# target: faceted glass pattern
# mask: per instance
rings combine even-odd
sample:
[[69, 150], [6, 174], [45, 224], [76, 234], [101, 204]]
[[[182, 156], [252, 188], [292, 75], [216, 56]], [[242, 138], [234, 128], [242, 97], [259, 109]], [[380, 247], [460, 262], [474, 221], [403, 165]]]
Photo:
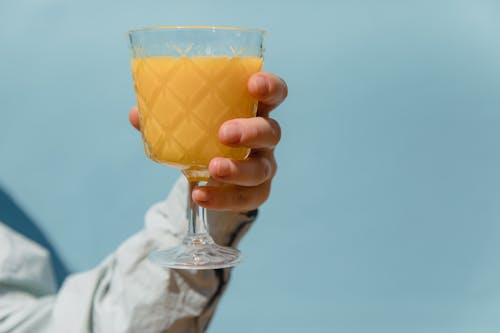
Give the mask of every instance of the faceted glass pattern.
[[232, 148], [221, 144], [218, 139], [218, 132], [221, 125], [226, 121], [233, 118], [244, 118], [256, 116], [257, 101], [248, 94], [247, 83], [250, 76], [261, 69], [263, 59], [255, 57], [200, 56], [189, 57], [183, 56], [177, 57], [166, 56], [162, 57], [132, 58], [132, 68], [146, 153], [152, 160], [184, 169], [205, 169], [212, 157], [220, 156], [242, 160], [248, 155], [248, 148]]

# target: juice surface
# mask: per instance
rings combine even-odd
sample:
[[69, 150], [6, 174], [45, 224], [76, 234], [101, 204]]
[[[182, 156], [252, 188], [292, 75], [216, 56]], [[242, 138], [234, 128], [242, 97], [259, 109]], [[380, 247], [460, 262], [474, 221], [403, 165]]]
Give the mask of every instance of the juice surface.
[[219, 156], [242, 160], [248, 155], [248, 148], [232, 148], [221, 144], [218, 139], [218, 132], [222, 123], [230, 119], [252, 117], [256, 115], [257, 101], [248, 94], [247, 81], [252, 74], [262, 70], [262, 58], [254, 57], [231, 57], [215, 56], [175, 57], [165, 56], [163, 57], [132, 58], [132, 71], [140, 116], [141, 130], [146, 153], [154, 161], [186, 170], [206, 170], [209, 162], [213, 157]]

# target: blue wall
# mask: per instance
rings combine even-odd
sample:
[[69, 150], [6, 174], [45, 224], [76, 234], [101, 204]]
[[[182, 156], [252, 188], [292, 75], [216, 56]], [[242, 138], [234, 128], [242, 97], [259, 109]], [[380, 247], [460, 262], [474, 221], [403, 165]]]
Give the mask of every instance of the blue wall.
[[261, 27], [269, 30], [266, 70], [281, 74], [291, 86], [289, 100], [274, 114], [283, 126], [283, 141], [277, 151], [280, 166], [270, 201], [262, 208], [260, 219], [241, 246], [248, 261], [234, 272], [232, 283], [220, 307], [209, 332], [381, 332], [492, 333], [500, 330], [500, 60], [500, 3], [486, 0], [400, 1], [127, 1], [0, 0], [0, 186], [43, 231], [72, 270], [90, 269], [141, 226], [143, 214], [149, 205], [165, 196], [179, 173], [146, 160], [138, 136], [127, 123], [127, 110], [135, 103], [130, 74], [125, 33], [130, 28], [157, 25], [229, 25]]

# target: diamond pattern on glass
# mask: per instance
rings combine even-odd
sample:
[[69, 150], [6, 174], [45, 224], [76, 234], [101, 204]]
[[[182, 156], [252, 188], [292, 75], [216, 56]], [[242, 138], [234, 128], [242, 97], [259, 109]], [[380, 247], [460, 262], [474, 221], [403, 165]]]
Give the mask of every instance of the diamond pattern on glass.
[[138, 104], [141, 117], [141, 127], [146, 150], [149, 157], [155, 161], [187, 169], [205, 167], [212, 157], [219, 156], [241, 159], [246, 157], [248, 149], [233, 148], [222, 145], [218, 139], [218, 130], [224, 121], [234, 118], [255, 116], [257, 101], [248, 94], [246, 84], [250, 75], [260, 70], [262, 65], [262, 59], [255, 57], [220, 57], [216, 56], [176, 57], [166, 56], [162, 57], [132, 58], [132, 67]]

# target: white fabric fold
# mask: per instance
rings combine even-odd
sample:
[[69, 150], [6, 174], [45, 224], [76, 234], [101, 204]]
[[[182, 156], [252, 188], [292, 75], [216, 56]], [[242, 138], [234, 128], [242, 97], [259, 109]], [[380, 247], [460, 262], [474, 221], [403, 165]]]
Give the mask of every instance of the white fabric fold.
[[[128, 332], [158, 333], [163, 332], [202, 332], [206, 329], [229, 278], [229, 270], [209, 270], [193, 271], [164, 269], [154, 265], [146, 257], [152, 249], [170, 247], [179, 243], [187, 230], [186, 211], [187, 183], [181, 178], [176, 184], [166, 201], [153, 205], [145, 215], [145, 228], [127, 240], [98, 266], [90, 271], [70, 275], [57, 293], [48, 251], [0, 223], [0, 332], [30, 333], [87, 332], [103, 333]], [[210, 233], [219, 244], [235, 246], [255, 218], [255, 214], [208, 212]]]

